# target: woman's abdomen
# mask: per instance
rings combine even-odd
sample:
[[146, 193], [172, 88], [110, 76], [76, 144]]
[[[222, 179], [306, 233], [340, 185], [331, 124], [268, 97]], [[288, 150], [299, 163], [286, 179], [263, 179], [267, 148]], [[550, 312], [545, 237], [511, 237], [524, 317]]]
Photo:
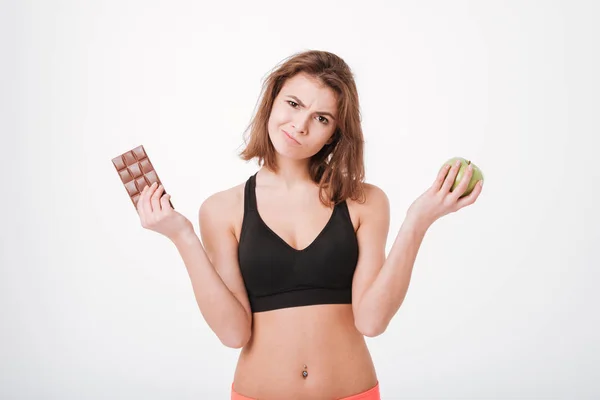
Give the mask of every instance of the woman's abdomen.
[[249, 397], [272, 398], [284, 398], [339, 397], [349, 396], [372, 388], [377, 382], [375, 370], [363, 336], [355, 328], [351, 305], [319, 305], [278, 310], [254, 315], [252, 338], [241, 352], [234, 378], [235, 391]]

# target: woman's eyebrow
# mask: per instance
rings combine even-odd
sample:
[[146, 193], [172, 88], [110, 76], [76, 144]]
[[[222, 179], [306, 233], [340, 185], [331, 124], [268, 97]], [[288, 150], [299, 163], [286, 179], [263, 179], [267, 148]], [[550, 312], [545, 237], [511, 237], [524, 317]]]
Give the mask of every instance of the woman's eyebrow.
[[[304, 103], [297, 97], [293, 95], [286, 95], [291, 98], [300, 105], [300, 106], [305, 107]], [[322, 111], [318, 111], [317, 114], [324, 115], [326, 115], [335, 120], [335, 117], [331, 114], [333, 113]]]

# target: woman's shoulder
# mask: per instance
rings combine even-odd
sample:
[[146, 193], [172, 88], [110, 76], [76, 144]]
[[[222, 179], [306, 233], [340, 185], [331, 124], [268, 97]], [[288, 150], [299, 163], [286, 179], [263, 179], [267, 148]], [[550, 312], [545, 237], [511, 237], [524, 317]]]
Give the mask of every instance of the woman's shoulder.
[[360, 226], [360, 221], [364, 221], [371, 218], [379, 216], [385, 217], [389, 216], [389, 199], [384, 190], [375, 184], [364, 182], [363, 184], [363, 195], [356, 199], [347, 199], [346, 201], [350, 213], [356, 216]]
[[226, 210], [239, 207], [238, 206], [244, 202], [244, 192], [245, 182], [235, 185], [235, 186], [220, 190], [210, 195], [203, 202], [200, 207], [200, 209], [221, 210]]
[[362, 208], [368, 208], [380, 206], [383, 203], [388, 203], [389, 201], [388, 197], [384, 190], [378, 186], [371, 183], [363, 182], [362, 185], [363, 195], [355, 199], [348, 198], [347, 202], [349, 206], [351, 205], [355, 207]]
[[216, 222], [223, 223], [234, 228], [239, 216], [243, 215], [244, 195], [245, 182], [243, 182], [231, 187], [220, 190], [208, 196], [202, 203], [199, 210], [199, 218], [201, 222], [209, 220]]

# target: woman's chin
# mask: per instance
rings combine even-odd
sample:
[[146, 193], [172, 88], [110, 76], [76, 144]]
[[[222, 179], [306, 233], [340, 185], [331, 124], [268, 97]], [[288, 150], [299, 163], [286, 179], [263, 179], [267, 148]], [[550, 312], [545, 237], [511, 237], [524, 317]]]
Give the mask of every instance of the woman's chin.
[[296, 154], [292, 152], [278, 152], [277, 154], [279, 158], [283, 158], [287, 159], [294, 160], [298, 161], [307, 158], [300, 155]]
[[295, 160], [301, 160], [306, 158], [301, 152], [296, 149], [292, 149], [286, 146], [283, 146], [279, 147], [275, 146], [275, 150], [278, 158], [283, 158]]

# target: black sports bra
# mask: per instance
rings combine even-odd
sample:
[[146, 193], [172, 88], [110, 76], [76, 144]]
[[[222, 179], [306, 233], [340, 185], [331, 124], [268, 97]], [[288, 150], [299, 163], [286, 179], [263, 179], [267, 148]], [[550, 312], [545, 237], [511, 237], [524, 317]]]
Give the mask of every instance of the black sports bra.
[[266, 225], [258, 213], [256, 203], [256, 173], [246, 181], [244, 196], [244, 213], [238, 249], [238, 260], [250, 303], [252, 312], [261, 312], [283, 308], [322, 304], [352, 304], [352, 281], [358, 258], [358, 243], [346, 202], [337, 203], [327, 224], [310, 245], [302, 250], [294, 249]]

